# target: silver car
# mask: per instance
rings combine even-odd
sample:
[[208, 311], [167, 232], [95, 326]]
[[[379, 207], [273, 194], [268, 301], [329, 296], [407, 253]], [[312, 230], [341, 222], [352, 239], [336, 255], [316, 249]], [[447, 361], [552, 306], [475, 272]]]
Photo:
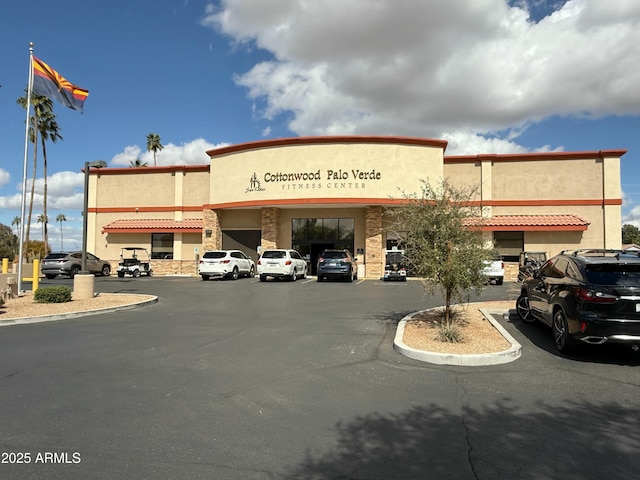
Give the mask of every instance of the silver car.
[[[82, 252], [55, 252], [47, 255], [42, 262], [41, 269], [42, 274], [48, 279], [53, 279], [59, 275], [66, 275], [72, 278], [82, 270]], [[109, 262], [103, 260], [88, 252], [86, 254], [86, 269], [88, 272], [102, 276], [110, 276], [111, 266]]]
[[257, 268], [260, 280], [262, 282], [266, 281], [269, 276], [277, 279], [282, 278], [293, 281], [299, 278], [306, 278], [307, 274], [307, 263], [297, 250], [287, 249], [267, 249], [262, 252], [257, 264]]

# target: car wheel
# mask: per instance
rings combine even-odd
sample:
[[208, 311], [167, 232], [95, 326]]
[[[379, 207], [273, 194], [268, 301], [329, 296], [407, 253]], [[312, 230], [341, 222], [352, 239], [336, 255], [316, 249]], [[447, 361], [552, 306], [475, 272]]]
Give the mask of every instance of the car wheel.
[[125, 273], [123, 272], [117, 272], [117, 276], [120, 278], [123, 278], [125, 275]]
[[250, 270], [248, 274], [248, 278], [254, 278], [255, 274], [255, 271], [253, 265], [252, 267], [251, 265]]
[[134, 270], [132, 274], [134, 278], [139, 278], [140, 276], [140, 272], [137, 268], [136, 270]]
[[297, 279], [297, 270], [294, 268], [292, 275], [290, 277], [290, 281], [291, 281], [295, 282]]
[[571, 350], [572, 346], [573, 340], [568, 331], [568, 326], [563, 310], [559, 309], [554, 313], [552, 325], [554, 339], [557, 350], [563, 353], [566, 353]]
[[235, 266], [231, 274], [230, 278], [233, 280], [237, 280], [239, 275], [238, 272], [238, 268], [236, 267]]
[[101, 276], [109, 276], [110, 274], [110, 266], [108, 265], [103, 265], [101, 272]]
[[528, 295], [525, 293], [521, 293], [516, 302], [516, 308], [519, 318], [528, 323], [534, 323], [535, 319], [532, 314], [530, 309]]
[[80, 266], [75, 265], [71, 267], [70, 273], [70, 277], [73, 278], [80, 272]]
[[346, 278], [347, 282], [351, 283], [352, 281], [353, 283], [353, 273], [351, 272], [349, 272], [348, 276]]
[[259, 276], [260, 282], [265, 282], [267, 278], [266, 275], [262, 274]]
[[48, 274], [45, 275], [47, 279], [55, 279], [56, 277], [56, 275]]
[[502, 285], [503, 283], [503, 278], [498, 279], [496, 281], [496, 285]]
[[201, 275], [202, 280], [204, 281], [208, 281], [210, 277], [206, 275]]

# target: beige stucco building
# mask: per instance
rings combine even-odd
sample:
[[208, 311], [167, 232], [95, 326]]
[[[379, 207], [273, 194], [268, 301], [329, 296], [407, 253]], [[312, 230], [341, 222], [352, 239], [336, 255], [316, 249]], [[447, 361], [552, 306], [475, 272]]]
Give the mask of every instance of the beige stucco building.
[[90, 171], [88, 230], [88, 250], [116, 265], [123, 246], [141, 246], [151, 251], [155, 274], [196, 274], [196, 255], [213, 248], [240, 248], [256, 260], [260, 248], [297, 248], [312, 263], [322, 248], [350, 248], [357, 256], [364, 276], [377, 279], [382, 273], [385, 249], [393, 247], [395, 240], [387, 228], [385, 209], [400, 203], [403, 193], [420, 192], [421, 180], [438, 181], [445, 179], [459, 187], [477, 186], [484, 217], [484, 234], [508, 260], [516, 260], [520, 250], [546, 251], [549, 256], [568, 248], [621, 248], [621, 211], [620, 158], [626, 150], [522, 154], [445, 156], [447, 141], [421, 138], [364, 136], [332, 136], [266, 140], [209, 150], [209, 165], [132, 168], [107, 168]]

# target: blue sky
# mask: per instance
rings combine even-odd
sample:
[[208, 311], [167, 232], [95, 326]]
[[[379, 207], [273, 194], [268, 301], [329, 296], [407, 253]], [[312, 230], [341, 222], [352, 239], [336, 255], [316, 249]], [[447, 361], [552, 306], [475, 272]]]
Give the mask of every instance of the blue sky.
[[[23, 171], [25, 111], [16, 103], [28, 82], [29, 42], [34, 42], [34, 54], [70, 81], [90, 91], [83, 114], [56, 103], [54, 109], [63, 140], [48, 145], [49, 232], [52, 249], [61, 248], [56, 214], [63, 213], [68, 221], [63, 224], [66, 249], [81, 246], [82, 168], [85, 161], [104, 160], [111, 166], [126, 166], [137, 158], [154, 163], [145, 143], [147, 134], [157, 133], [165, 147], [158, 156], [158, 165], [208, 163], [205, 151], [216, 146], [279, 137], [345, 134], [407, 135], [449, 140], [447, 154], [628, 149], [622, 160], [623, 222], [640, 226], [640, 176], [637, 165], [640, 146], [640, 3], [635, 0], [510, 1], [500, 0], [383, 0], [317, 1], [253, 0], [123, 0], [79, 2], [31, 0], [28, 10], [23, 2], [4, 0], [0, 8], [0, 223], [7, 225], [19, 214]], [[38, 167], [31, 239], [41, 239], [41, 226], [34, 221], [42, 211], [42, 166]], [[29, 183], [32, 169], [31, 149], [28, 158]]]

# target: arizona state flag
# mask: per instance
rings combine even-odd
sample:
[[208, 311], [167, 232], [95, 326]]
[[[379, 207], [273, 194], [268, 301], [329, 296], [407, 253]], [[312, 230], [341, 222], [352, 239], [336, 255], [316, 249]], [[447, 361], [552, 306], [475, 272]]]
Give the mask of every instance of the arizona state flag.
[[65, 79], [45, 63], [33, 56], [33, 83], [32, 90], [34, 93], [54, 99], [66, 106], [72, 109], [82, 111], [84, 102], [88, 96], [89, 91], [81, 88], [71, 83]]

